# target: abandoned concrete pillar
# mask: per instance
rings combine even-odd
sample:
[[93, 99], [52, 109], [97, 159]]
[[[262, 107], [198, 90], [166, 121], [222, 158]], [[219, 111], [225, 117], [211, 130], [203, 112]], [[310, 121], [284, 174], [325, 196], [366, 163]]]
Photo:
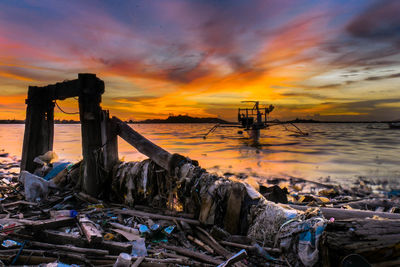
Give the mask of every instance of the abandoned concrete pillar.
[[37, 165], [33, 162], [34, 158], [44, 153], [53, 149], [54, 125], [54, 103], [52, 100], [50, 92], [45, 88], [30, 86], [28, 90], [28, 97], [26, 100], [27, 107], [26, 114], [25, 127], [21, 165], [21, 171], [26, 170], [33, 173]]

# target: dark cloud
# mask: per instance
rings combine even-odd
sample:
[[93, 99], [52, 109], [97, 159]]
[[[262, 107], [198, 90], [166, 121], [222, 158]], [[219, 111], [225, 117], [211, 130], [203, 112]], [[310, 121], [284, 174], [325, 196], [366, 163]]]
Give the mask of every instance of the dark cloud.
[[353, 36], [361, 38], [371, 39], [375, 40], [380, 39], [384, 40], [391, 39], [395, 41], [400, 41], [400, 1], [396, 0], [380, 0], [382, 1], [377, 1], [375, 5], [373, 5], [364, 12], [354, 19], [347, 27], [347, 31]]
[[395, 98], [393, 99], [380, 99], [374, 100], [352, 101], [343, 103], [340, 99], [331, 101], [324, 102], [319, 104], [281, 105], [276, 108], [277, 111], [282, 112], [290, 119], [298, 117], [306, 117], [310, 114], [310, 110], [317, 110], [319, 120], [334, 121], [387, 121], [399, 119], [400, 108], [383, 104], [395, 104], [400, 102], [400, 98]]
[[397, 73], [388, 75], [380, 76], [374, 76], [368, 77], [364, 80], [369, 81], [374, 81], [388, 79], [396, 78], [400, 78], [400, 73]]
[[[299, 97], [301, 98], [306, 97], [319, 100], [323, 100], [327, 99], [327, 96], [320, 94], [316, 93], [300, 92], [299, 93], [293, 92], [289, 92], [287, 93], [283, 93], [280, 95], [287, 97]], [[338, 101], [349, 100], [346, 98], [332, 98], [330, 97], [331, 100]]]
[[315, 88], [321, 89], [332, 88], [336, 88], [341, 86], [343, 85], [339, 83], [336, 83], [332, 84], [322, 85]]
[[137, 103], [148, 100], [153, 100], [157, 98], [158, 97], [152, 96], [135, 96], [131, 97], [115, 97], [110, 99], [117, 102], [123, 101], [121, 102], [128, 102]]

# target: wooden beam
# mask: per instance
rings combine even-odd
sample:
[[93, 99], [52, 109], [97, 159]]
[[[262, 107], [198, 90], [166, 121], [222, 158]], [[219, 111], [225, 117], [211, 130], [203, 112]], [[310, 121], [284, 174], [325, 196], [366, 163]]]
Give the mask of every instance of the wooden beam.
[[44, 230], [40, 233], [41, 240], [51, 243], [55, 243], [65, 245], [73, 245], [79, 247], [84, 247], [88, 245], [88, 244], [87, 240], [76, 235], [58, 231], [48, 229]]
[[74, 218], [66, 217], [62, 218], [54, 218], [45, 220], [37, 221], [32, 221], [34, 222], [30, 225], [27, 225], [27, 227], [31, 227], [33, 231], [36, 231], [46, 229], [53, 229], [68, 226], [74, 224], [75, 220]]
[[[384, 212], [378, 212], [363, 210], [357, 210], [355, 209], [349, 210], [337, 208], [319, 207], [325, 217], [328, 219], [333, 217], [335, 220], [339, 220], [355, 218], [365, 218], [369, 217], [378, 216], [383, 218], [394, 219], [400, 219], [400, 214]], [[304, 211], [311, 207], [308, 206], [292, 205], [288, 205], [293, 208]]]
[[112, 119], [118, 127], [118, 133], [120, 137], [133, 146], [141, 153], [147, 156], [157, 164], [168, 171], [171, 171], [169, 164], [172, 154], [171, 154], [162, 148], [156, 145], [144, 137], [134, 130], [127, 124], [116, 117], [113, 117]]

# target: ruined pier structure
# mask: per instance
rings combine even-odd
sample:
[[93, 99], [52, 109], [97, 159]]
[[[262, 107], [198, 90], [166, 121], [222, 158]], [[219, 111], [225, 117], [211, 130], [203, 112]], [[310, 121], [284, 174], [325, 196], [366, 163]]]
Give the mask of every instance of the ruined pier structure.
[[73, 97], [79, 97], [79, 111], [81, 124], [83, 165], [83, 182], [82, 186], [84, 191], [93, 196], [97, 196], [101, 190], [102, 182], [102, 178], [114, 165], [118, 160], [118, 152], [117, 137], [115, 125], [110, 118], [108, 110], [102, 110], [100, 106], [101, 101], [101, 97], [104, 92], [104, 82], [98, 78], [93, 74], [79, 74], [77, 79], [58, 83], [41, 87], [35, 86], [29, 86], [26, 102], [27, 106], [23, 147], [21, 166], [21, 170], [26, 170], [30, 172], [34, 172], [36, 166], [34, 162], [34, 158], [53, 149], [54, 125], [54, 111], [55, 101]]
[[110, 118], [108, 110], [102, 110], [100, 106], [101, 96], [105, 90], [104, 82], [92, 74], [79, 74], [76, 80], [62, 82], [41, 87], [30, 86], [28, 90], [27, 107], [23, 148], [21, 165], [21, 169], [34, 173], [35, 167], [34, 158], [53, 149], [54, 125], [54, 111], [55, 101], [73, 97], [79, 97], [79, 111], [81, 124], [83, 167], [82, 189], [87, 193], [98, 198], [106, 186], [106, 179], [111, 173], [114, 166], [119, 162], [117, 137], [118, 135], [165, 170], [169, 172], [175, 169], [177, 159], [181, 161], [186, 158], [177, 154], [172, 154], [151, 142], [135, 131], [126, 124], [116, 117]]

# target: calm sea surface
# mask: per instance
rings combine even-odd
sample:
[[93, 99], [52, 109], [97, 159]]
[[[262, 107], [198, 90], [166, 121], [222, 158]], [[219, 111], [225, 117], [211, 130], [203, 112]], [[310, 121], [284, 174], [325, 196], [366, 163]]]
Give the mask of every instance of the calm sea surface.
[[[309, 136], [297, 136], [280, 126], [275, 126], [262, 132], [259, 144], [254, 145], [250, 139], [246, 138], [247, 134], [239, 135], [236, 128], [220, 128], [206, 139], [202, 136], [214, 125], [210, 124], [135, 124], [130, 126], [158, 145], [173, 153], [179, 153], [199, 161], [200, 165], [210, 171], [221, 174], [225, 172], [242, 173], [259, 179], [266, 178], [276, 178], [299, 177], [314, 180], [329, 180], [339, 183], [352, 180], [360, 176], [373, 180], [377, 179], [397, 183], [400, 179], [400, 130], [388, 129], [387, 124], [333, 124], [297, 124], [303, 131], [308, 132]], [[54, 149], [60, 158], [75, 161], [82, 158], [81, 151], [80, 125], [55, 125]], [[20, 157], [22, 148], [24, 125], [0, 125], [0, 148], [13, 155]], [[142, 160], [146, 158], [123, 140], [119, 138], [119, 156], [125, 160]]]

